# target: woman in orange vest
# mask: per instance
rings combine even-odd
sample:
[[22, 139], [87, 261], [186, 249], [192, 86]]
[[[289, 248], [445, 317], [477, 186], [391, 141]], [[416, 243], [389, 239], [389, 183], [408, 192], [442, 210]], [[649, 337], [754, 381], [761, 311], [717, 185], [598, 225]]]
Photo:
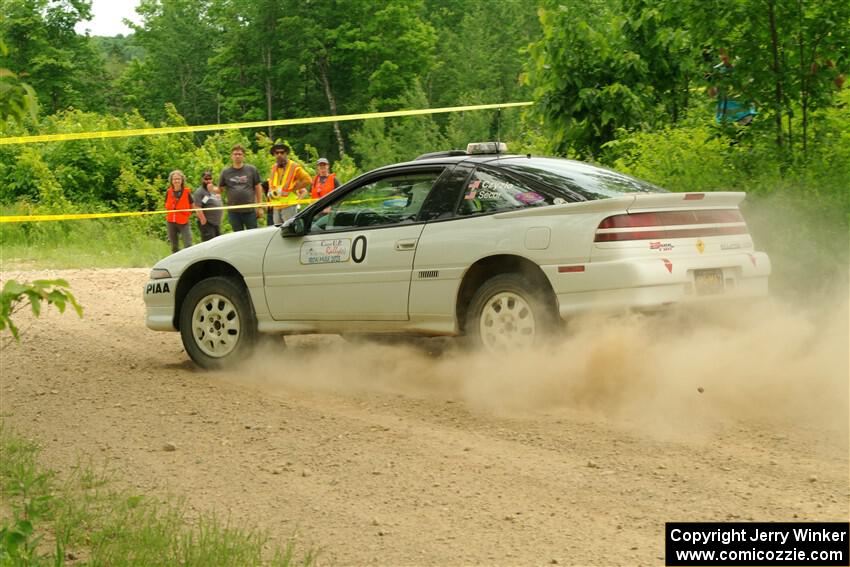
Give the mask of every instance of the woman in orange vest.
[[337, 188], [340, 184], [333, 173], [329, 173], [329, 161], [325, 158], [319, 158], [317, 161], [317, 174], [312, 182], [311, 195], [312, 200], [319, 199]]
[[[179, 248], [178, 233], [182, 238], [185, 248], [190, 247], [192, 243], [191, 229], [189, 222], [194, 202], [191, 189], [185, 186], [185, 176], [181, 170], [174, 170], [169, 175], [169, 185], [167, 189], [165, 204], [166, 213], [167, 229], [168, 238], [171, 245], [172, 253], [178, 252]], [[198, 218], [204, 224], [206, 220], [202, 210], [197, 210]]]

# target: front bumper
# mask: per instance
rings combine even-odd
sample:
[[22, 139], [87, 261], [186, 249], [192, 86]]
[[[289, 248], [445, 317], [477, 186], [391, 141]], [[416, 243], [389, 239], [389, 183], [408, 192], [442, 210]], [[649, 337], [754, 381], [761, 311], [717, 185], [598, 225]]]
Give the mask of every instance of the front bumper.
[[177, 331], [175, 324], [175, 307], [177, 283], [177, 278], [166, 278], [147, 281], [144, 288], [143, 295], [146, 306], [146, 314], [145, 323], [149, 329], [157, 331]]

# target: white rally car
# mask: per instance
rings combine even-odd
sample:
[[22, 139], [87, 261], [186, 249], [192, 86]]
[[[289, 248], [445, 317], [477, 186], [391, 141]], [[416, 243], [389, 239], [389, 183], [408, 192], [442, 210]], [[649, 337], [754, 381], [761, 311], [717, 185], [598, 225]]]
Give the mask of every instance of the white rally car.
[[344, 185], [281, 226], [231, 233], [183, 250], [157, 263], [144, 290], [147, 327], [159, 331], [180, 331], [186, 351], [201, 367], [214, 368], [248, 354], [259, 334], [374, 333], [469, 336], [475, 343], [494, 351], [523, 348], [538, 342], [572, 314], [594, 309], [654, 309], [680, 303], [766, 295], [771, 267], [767, 255], [756, 251], [738, 207], [744, 196], [743, 192], [674, 193], [610, 170], [571, 160], [504, 154], [504, 144], [471, 144], [467, 150], [430, 153], [415, 160], [374, 170]]

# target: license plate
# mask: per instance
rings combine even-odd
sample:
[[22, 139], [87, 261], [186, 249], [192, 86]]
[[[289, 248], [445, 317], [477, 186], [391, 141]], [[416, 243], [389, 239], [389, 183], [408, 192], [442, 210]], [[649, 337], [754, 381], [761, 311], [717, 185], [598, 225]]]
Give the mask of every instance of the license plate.
[[724, 279], [722, 269], [708, 269], [704, 270], [696, 270], [694, 274], [696, 294], [700, 295], [705, 295], [720, 294], [724, 292]]

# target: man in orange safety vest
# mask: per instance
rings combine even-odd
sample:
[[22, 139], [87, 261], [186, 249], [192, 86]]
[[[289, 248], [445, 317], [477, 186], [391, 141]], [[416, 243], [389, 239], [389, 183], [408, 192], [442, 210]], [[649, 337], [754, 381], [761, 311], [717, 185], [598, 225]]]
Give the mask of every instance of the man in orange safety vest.
[[275, 163], [271, 169], [268, 182], [268, 197], [273, 207], [273, 224], [279, 224], [294, 216], [297, 211], [297, 200], [305, 198], [312, 181], [310, 175], [297, 163], [289, 159], [290, 147], [285, 143], [274, 143], [270, 151], [275, 158]]

